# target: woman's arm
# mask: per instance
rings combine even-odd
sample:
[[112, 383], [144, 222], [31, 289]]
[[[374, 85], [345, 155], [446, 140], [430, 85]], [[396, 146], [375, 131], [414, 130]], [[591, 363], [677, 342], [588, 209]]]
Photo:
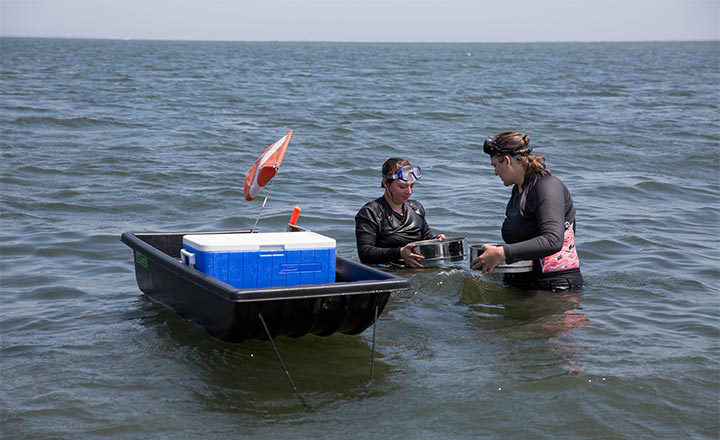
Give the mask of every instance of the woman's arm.
[[533, 190], [537, 192], [537, 206], [525, 208], [535, 213], [536, 223], [539, 231], [539, 235], [528, 240], [516, 243], [503, 245], [506, 262], [511, 263], [522, 260], [536, 259], [545, 257], [561, 250], [563, 242], [565, 217], [565, 197], [563, 185], [557, 178], [544, 178], [539, 181]]

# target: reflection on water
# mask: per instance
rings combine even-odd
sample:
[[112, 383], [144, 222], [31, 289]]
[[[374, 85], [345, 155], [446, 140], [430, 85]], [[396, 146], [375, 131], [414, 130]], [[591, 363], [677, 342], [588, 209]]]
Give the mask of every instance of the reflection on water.
[[[477, 329], [480, 336], [487, 337], [488, 330], [498, 332], [498, 340], [506, 344], [507, 358], [529, 370], [524, 373], [531, 373], [529, 377], [544, 376], [547, 372], [547, 368], [560, 368], [571, 375], [583, 372], [581, 364], [581, 354], [584, 349], [572, 340], [572, 330], [586, 326], [589, 321], [580, 304], [581, 296], [578, 292], [555, 293], [544, 291], [524, 291], [502, 286], [497, 279], [471, 275], [463, 278], [459, 302], [469, 306], [469, 310], [475, 313], [469, 316], [470, 324]], [[519, 358], [527, 355], [530, 362], [515, 358], [516, 353]]]
[[[194, 397], [209, 410], [269, 417], [285, 413], [290, 414], [305, 410], [294, 394], [271, 344], [267, 341], [251, 340], [241, 343], [230, 343], [214, 339], [201, 328], [182, 318], [163, 306], [144, 298], [139, 303], [139, 322], [146, 328], [144, 344], [156, 355], [168, 359], [168, 370], [156, 372], [166, 376], [166, 380], [176, 382], [182, 378], [192, 390]], [[296, 339], [281, 337], [275, 339], [276, 346], [299, 392], [312, 409], [341, 400], [351, 400], [385, 393], [385, 377], [391, 372], [391, 366], [379, 359], [382, 355], [375, 350], [373, 383], [368, 391], [366, 387], [371, 373], [371, 346], [363, 337], [338, 334], [328, 337], [309, 335]]]
[[[396, 274], [410, 279], [413, 287], [410, 292], [393, 296], [386, 309], [390, 316], [401, 314], [405, 316], [402, 335], [394, 335], [395, 340], [416, 332], [423, 335], [423, 344], [402, 345], [405, 358], [431, 361], [437, 356], [457, 356], [435, 345], [440, 341], [453, 339], [452, 335], [469, 333], [476, 344], [460, 345], [458, 349], [471, 353], [480, 348], [478, 363], [492, 362], [512, 380], [521, 379], [535, 381], [559, 375], [583, 373], [582, 357], [585, 347], [576, 343], [576, 329], [584, 327], [590, 322], [582, 310], [580, 292], [555, 293], [544, 291], [526, 291], [503, 286], [500, 277], [481, 275], [462, 266], [455, 265], [441, 268], [393, 270]], [[420, 348], [429, 352], [426, 356], [409, 356], [410, 351], [420, 353]]]

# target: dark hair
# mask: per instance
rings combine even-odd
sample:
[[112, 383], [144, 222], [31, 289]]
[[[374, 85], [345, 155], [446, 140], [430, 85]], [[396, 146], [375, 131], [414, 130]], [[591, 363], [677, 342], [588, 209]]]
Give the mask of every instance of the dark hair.
[[501, 133], [487, 138], [484, 143], [483, 147], [483, 151], [490, 156], [503, 156], [507, 155], [512, 156], [518, 156], [529, 155], [532, 150], [528, 145], [530, 141], [530, 138], [527, 134], [519, 132], [503, 132]]
[[523, 165], [525, 170], [525, 174], [523, 186], [535, 176], [542, 173], [551, 174], [551, 171], [545, 166], [545, 159], [543, 156], [531, 155], [533, 148], [529, 146], [530, 140], [530, 136], [521, 132], [511, 132], [510, 131], [500, 133], [494, 136], [487, 138], [483, 146], [483, 151], [490, 156], [506, 156], [517, 157]]
[[[402, 158], [393, 157], [386, 160], [382, 166], [382, 176], [393, 175], [405, 166], [412, 165], [410, 161], [406, 159]], [[381, 182], [381, 187], [385, 188], [384, 186]]]

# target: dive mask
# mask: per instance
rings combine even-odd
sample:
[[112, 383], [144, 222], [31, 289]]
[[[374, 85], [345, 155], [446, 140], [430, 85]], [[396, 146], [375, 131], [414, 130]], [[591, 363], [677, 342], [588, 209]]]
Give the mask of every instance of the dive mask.
[[416, 180], [422, 177], [422, 172], [420, 167], [416, 165], [410, 165], [402, 168], [393, 174], [387, 175], [383, 175], [384, 178], [392, 180], [401, 180], [405, 182], [411, 182]]
[[491, 157], [496, 156], [502, 156], [506, 155], [511, 156], [524, 156], [528, 155], [532, 152], [533, 148], [528, 146], [522, 147], [506, 147], [508, 146], [502, 148], [498, 146], [495, 140], [495, 136], [492, 136], [485, 139], [483, 147], [483, 151]]

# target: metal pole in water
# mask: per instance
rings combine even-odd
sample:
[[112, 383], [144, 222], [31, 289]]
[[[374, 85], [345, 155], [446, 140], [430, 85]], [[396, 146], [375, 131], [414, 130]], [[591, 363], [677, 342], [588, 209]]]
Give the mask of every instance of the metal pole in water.
[[276, 346], [271, 336], [268, 328], [261, 313], [258, 313], [258, 315], [275, 352], [276, 355], [291, 386], [292, 390], [299, 399], [305, 408], [306, 407], [309, 411], [312, 408], [307, 404], [303, 398], [299, 393], [293, 381], [292, 380], [288, 370], [284, 363]]
[[375, 309], [375, 318], [373, 324], [372, 349], [371, 347], [371, 371], [370, 378], [366, 386], [366, 390], [365, 394], [366, 396], [373, 381], [374, 371], [374, 351], [376, 335], [376, 327], [378, 316], [378, 306], [376, 302]]

